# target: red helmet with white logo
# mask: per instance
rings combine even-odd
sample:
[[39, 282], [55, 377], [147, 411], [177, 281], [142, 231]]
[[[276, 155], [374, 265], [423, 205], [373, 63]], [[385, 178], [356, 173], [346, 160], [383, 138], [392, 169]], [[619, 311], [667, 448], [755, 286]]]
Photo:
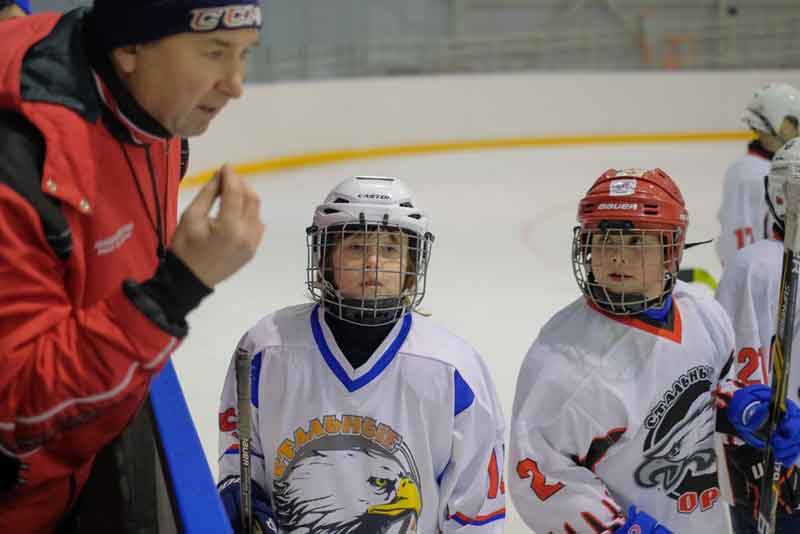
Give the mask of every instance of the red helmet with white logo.
[[[579, 286], [587, 297], [601, 307], [613, 313], [624, 314], [638, 313], [648, 308], [660, 305], [673, 288], [682, 256], [688, 221], [688, 215], [683, 197], [678, 187], [667, 173], [659, 168], [646, 170], [638, 169], [609, 169], [598, 178], [580, 202], [577, 217], [579, 224], [575, 229], [573, 244], [573, 269]], [[664, 289], [658, 298], [647, 298], [640, 294], [617, 294], [597, 286], [591, 267], [591, 244], [592, 234], [602, 233], [607, 236], [612, 231], [622, 234], [637, 232], [657, 235], [663, 247], [664, 275]]]
[[626, 169], [622, 170], [610, 169], [598, 178], [580, 203], [577, 217], [582, 228], [595, 228], [603, 220], [620, 220], [631, 221], [637, 229], [658, 228], [675, 228], [684, 234], [688, 225], [688, 215], [683, 197], [678, 187], [667, 173], [657, 168], [649, 170]]

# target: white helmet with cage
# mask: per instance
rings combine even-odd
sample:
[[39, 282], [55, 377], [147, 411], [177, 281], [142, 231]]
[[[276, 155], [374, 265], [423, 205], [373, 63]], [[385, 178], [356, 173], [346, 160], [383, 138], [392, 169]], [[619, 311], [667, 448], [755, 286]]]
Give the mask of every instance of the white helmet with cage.
[[[324, 311], [350, 323], [372, 326], [390, 324], [419, 306], [425, 294], [428, 264], [434, 237], [429, 230], [429, 220], [426, 214], [416, 206], [410, 190], [401, 180], [392, 177], [372, 176], [360, 176], [347, 179], [336, 186], [315, 210], [312, 226], [306, 229], [308, 254], [307, 271], [307, 286], [314, 300], [320, 303]], [[334, 269], [338, 254], [338, 270], [356, 274], [363, 285], [358, 296], [344, 295], [337, 283], [337, 273]], [[336, 246], [346, 239], [357, 239], [356, 245], [362, 245], [363, 261], [356, 265], [343, 266], [342, 256], [344, 247]], [[385, 281], [396, 277], [396, 283], [387, 284], [398, 290], [387, 293], [378, 290], [378, 285], [365, 285], [368, 277], [380, 277]], [[384, 260], [381, 251], [388, 249], [399, 250], [396, 261]], [[368, 264], [366, 250], [370, 247], [378, 251], [376, 263]]]
[[752, 130], [765, 133], [773, 136], [780, 137], [779, 133], [785, 117], [792, 117], [795, 121], [800, 120], [800, 91], [791, 85], [784, 83], [772, 83], [758, 89], [751, 98], [746, 108], [743, 120]]
[[796, 138], [789, 141], [776, 152], [772, 160], [769, 173], [765, 178], [766, 201], [779, 229], [784, 232], [786, 206], [784, 186], [788, 179], [793, 176], [800, 176], [800, 138]]

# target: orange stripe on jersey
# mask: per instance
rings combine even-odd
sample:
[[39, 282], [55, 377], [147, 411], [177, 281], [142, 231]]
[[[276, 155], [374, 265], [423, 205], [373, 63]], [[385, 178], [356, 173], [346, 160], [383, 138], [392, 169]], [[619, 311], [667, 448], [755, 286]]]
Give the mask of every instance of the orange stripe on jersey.
[[614, 516], [618, 517], [622, 517], [622, 510], [613, 503], [613, 502], [603, 498], [602, 503]]
[[502, 508], [488, 514], [482, 515], [477, 515], [476, 517], [472, 518], [460, 512], [457, 512], [448, 516], [448, 519], [452, 519], [463, 525], [482, 525], [505, 517], [506, 509]]
[[610, 319], [628, 326], [639, 329], [680, 344], [682, 341], [682, 323], [677, 301], [673, 298], [674, 322], [673, 329], [659, 328], [643, 321], [632, 316], [616, 315], [604, 310], [593, 303], [588, 303], [591, 307]]
[[592, 529], [596, 534], [601, 534], [608, 531], [612, 530], [612, 525], [606, 525], [600, 521], [597, 517], [592, 514], [588, 512], [581, 512], [581, 515], [586, 522]]

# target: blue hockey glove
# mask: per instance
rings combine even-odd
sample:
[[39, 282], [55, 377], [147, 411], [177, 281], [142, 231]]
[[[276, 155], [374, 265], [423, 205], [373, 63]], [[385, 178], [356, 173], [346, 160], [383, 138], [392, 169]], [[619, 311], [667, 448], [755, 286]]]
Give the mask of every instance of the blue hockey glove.
[[631, 505], [629, 509], [626, 523], [614, 533], [616, 534], [673, 534], [672, 531], [661, 525], [651, 516], [645, 512], [641, 511], [637, 511], [635, 506]]
[[787, 410], [780, 422], [777, 428], [777, 432], [773, 435], [772, 444], [775, 454], [776, 459], [781, 462], [784, 466], [792, 466], [800, 455], [800, 409], [794, 401], [787, 399], [786, 404]]
[[762, 450], [766, 446], [763, 437], [757, 434], [768, 418], [771, 394], [769, 386], [761, 384], [756, 384], [737, 390], [734, 394], [727, 408], [727, 417], [736, 430], [738, 435], [748, 444]]
[[[269, 500], [264, 490], [255, 481], [251, 481], [251, 492], [254, 530], [259, 527], [264, 534], [278, 534], [277, 523], [273, 512], [269, 505]], [[220, 492], [220, 497], [235, 534], [243, 531], [241, 520], [240, 480], [224, 485]]]
[[[737, 431], [738, 435], [750, 445], [759, 449], [764, 449], [765, 445], [763, 437], [758, 434], [768, 417], [771, 391], [767, 385], [755, 384], [741, 389], [735, 392], [727, 410], [728, 419]], [[772, 438], [772, 445], [776, 459], [786, 466], [792, 465], [800, 455], [800, 410], [794, 400], [786, 399], [787, 410], [780, 422], [776, 432]]]

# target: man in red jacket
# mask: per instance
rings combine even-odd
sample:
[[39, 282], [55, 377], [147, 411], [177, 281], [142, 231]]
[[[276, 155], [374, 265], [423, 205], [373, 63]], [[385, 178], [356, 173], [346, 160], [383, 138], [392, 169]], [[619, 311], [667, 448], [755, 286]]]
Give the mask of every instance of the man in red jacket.
[[[52, 532], [74, 506], [99, 451], [124, 430], [146, 398], [149, 384], [189, 331], [185, 316], [218, 284], [251, 260], [263, 234], [258, 196], [227, 166], [200, 191], [177, 223], [178, 186], [185, 165], [182, 139], [203, 133], [214, 116], [232, 99], [241, 96], [246, 56], [258, 39], [261, 16], [258, 0], [95, 0], [93, 8], [10, 20], [0, 24], [0, 242], [0, 530], [11, 532]], [[209, 213], [217, 198], [221, 209], [214, 218]]]

